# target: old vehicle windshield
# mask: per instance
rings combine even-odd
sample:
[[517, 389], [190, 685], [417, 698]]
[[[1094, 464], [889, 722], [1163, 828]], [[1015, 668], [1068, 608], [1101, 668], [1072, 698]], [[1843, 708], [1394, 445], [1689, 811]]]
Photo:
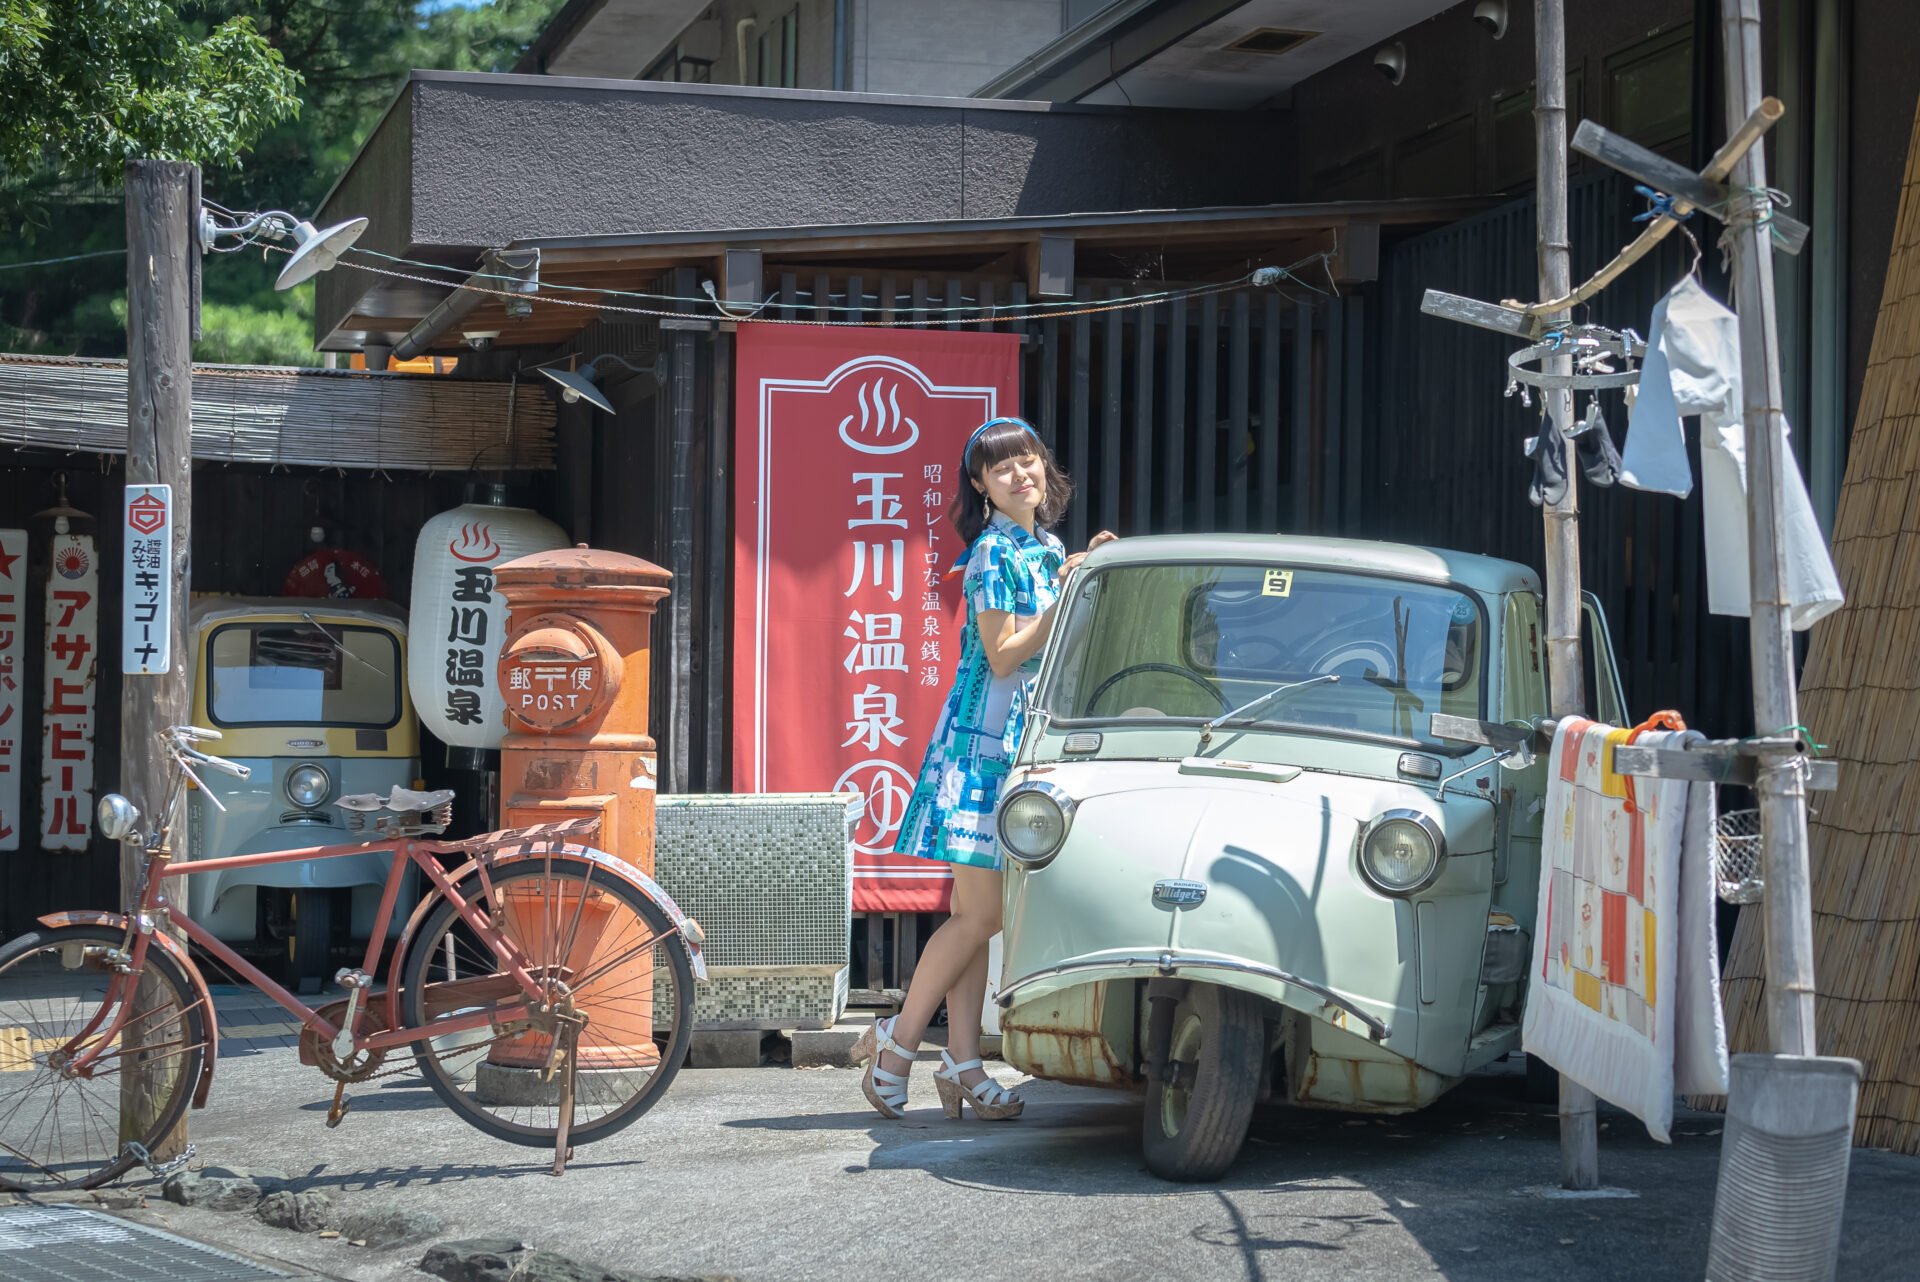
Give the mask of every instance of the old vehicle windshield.
[[1475, 597], [1443, 585], [1329, 569], [1238, 564], [1116, 565], [1085, 578], [1075, 591], [1055, 660], [1038, 700], [1057, 722], [1213, 721], [1288, 683], [1312, 682], [1234, 717], [1233, 727], [1280, 728], [1431, 744], [1430, 715], [1483, 716], [1484, 612]]
[[397, 638], [387, 629], [338, 623], [255, 622], [216, 627], [209, 640], [206, 663], [208, 707], [216, 726], [323, 725], [388, 729], [401, 719], [401, 663]]

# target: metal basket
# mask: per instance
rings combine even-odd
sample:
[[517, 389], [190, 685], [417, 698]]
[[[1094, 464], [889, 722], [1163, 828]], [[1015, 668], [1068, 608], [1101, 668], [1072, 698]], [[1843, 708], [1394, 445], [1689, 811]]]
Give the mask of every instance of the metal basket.
[[1723, 901], [1734, 904], [1754, 903], [1763, 899], [1762, 852], [1759, 812], [1753, 808], [1725, 812], [1718, 817], [1716, 824], [1716, 883], [1719, 896]]

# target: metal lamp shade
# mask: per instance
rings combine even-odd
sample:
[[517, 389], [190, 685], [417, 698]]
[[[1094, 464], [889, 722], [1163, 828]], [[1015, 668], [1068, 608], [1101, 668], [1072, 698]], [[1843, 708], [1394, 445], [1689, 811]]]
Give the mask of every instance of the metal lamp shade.
[[295, 225], [291, 233], [298, 246], [276, 280], [275, 289], [284, 291], [335, 265], [340, 255], [353, 245], [369, 225], [368, 218], [354, 218], [323, 230], [316, 230], [310, 222], [301, 221]]
[[540, 372], [560, 386], [563, 398], [569, 402], [583, 400], [606, 413], [613, 414], [615, 409], [610, 402], [597, 388], [592, 380], [585, 372], [571, 371], [552, 368], [542, 368]]

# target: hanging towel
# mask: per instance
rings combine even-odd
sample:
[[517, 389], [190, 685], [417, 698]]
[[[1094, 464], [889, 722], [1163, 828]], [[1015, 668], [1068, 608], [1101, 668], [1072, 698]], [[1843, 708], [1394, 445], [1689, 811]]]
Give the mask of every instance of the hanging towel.
[[[1681, 416], [1699, 414], [1709, 607], [1712, 613], [1745, 617], [1751, 612], [1740, 344], [1736, 315], [1708, 294], [1695, 278], [1687, 275], [1655, 306], [1646, 352], [1622, 458], [1621, 481], [1630, 487], [1686, 497], [1694, 482], [1686, 455]], [[1786, 590], [1795, 630], [1804, 630], [1842, 603], [1843, 595], [1794, 455], [1789, 448], [1782, 453], [1784, 508], [1775, 516], [1786, 551]]]
[[1640, 733], [1567, 716], [1561, 719], [1552, 747], [1532, 969], [1522, 1028], [1522, 1047], [1598, 1095], [1640, 1117], [1654, 1139], [1668, 1143], [1675, 1092], [1724, 1093], [1728, 1063], [1719, 985], [1713, 906], [1713, 785], [1620, 776], [1612, 770], [1612, 748], [1631, 740], [1646, 747], [1677, 747], [1701, 737], [1690, 732]]

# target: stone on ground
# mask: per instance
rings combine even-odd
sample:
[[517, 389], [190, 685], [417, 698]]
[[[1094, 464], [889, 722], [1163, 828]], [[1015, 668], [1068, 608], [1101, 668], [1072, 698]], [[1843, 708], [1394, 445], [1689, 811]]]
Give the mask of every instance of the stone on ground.
[[428, 1249], [418, 1268], [447, 1282], [737, 1282], [726, 1275], [704, 1275], [698, 1278], [672, 1277], [602, 1269], [550, 1252], [538, 1250], [513, 1238], [478, 1238], [440, 1243]]
[[266, 1194], [255, 1208], [255, 1215], [269, 1226], [305, 1233], [319, 1232], [333, 1227], [338, 1218], [332, 1199], [325, 1192], [314, 1190], [295, 1193], [283, 1189]]
[[341, 1218], [338, 1226], [345, 1239], [363, 1241], [371, 1248], [383, 1248], [421, 1240], [441, 1232], [445, 1227], [441, 1217], [428, 1212], [403, 1209], [395, 1206], [377, 1206], [370, 1209], [352, 1211]]
[[210, 1165], [201, 1169], [168, 1177], [161, 1190], [165, 1199], [180, 1205], [232, 1212], [252, 1210], [265, 1195], [283, 1189], [287, 1177], [276, 1172], [252, 1171], [245, 1168]]

